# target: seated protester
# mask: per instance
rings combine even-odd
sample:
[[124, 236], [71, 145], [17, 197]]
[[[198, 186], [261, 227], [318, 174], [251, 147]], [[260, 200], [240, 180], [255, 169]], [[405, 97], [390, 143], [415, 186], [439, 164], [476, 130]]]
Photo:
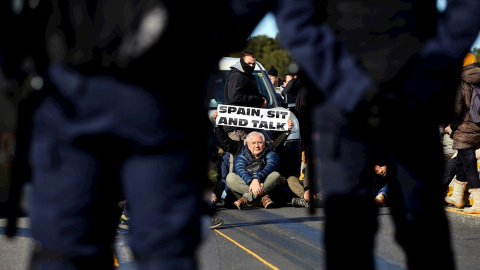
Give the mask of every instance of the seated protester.
[[[220, 145], [224, 150], [226, 152], [230, 153], [234, 158], [241, 152], [244, 145], [247, 141], [239, 141], [233, 140], [229, 137], [227, 132], [220, 126], [215, 126], [214, 130], [217, 140]], [[289, 117], [288, 122], [288, 131], [283, 132], [272, 141], [267, 141], [266, 143], [271, 151], [275, 151], [277, 147], [284, 144], [290, 134], [290, 132], [293, 127], [293, 123]], [[216, 110], [211, 117], [214, 124], [217, 116], [218, 116], [218, 112]]]
[[215, 150], [212, 155], [208, 163], [208, 173], [209, 185], [206, 190], [204, 196], [205, 196], [204, 200], [205, 200], [214, 206], [216, 204], [226, 190], [226, 178], [225, 180], [222, 178], [223, 174], [223, 168], [222, 168], [224, 161], [224, 156], [225, 154], [229, 155], [229, 153], [225, 153], [223, 149], [220, 146], [216, 145]]
[[235, 206], [241, 210], [247, 207], [247, 204], [257, 201], [261, 198], [261, 202], [265, 208], [271, 207], [274, 203], [270, 198], [269, 194], [273, 189], [279, 185], [281, 176], [277, 171], [280, 165], [280, 157], [275, 152], [270, 150], [266, 145], [264, 136], [261, 132], [251, 131], [246, 138], [247, 142], [240, 153], [236, 157], [234, 163], [234, 171], [227, 175], [227, 184], [230, 190], [235, 193], [240, 194], [241, 198], [234, 202]]
[[394, 174], [387, 174], [387, 166], [385, 162], [378, 162], [374, 166], [375, 175], [374, 186], [373, 190], [375, 198], [374, 199], [377, 204], [381, 206], [387, 206], [388, 200], [388, 185], [391, 178], [390, 176]]
[[322, 203], [321, 199], [322, 197], [321, 193], [319, 192], [315, 194], [311, 194], [310, 185], [310, 174], [309, 170], [310, 166], [306, 166], [305, 173], [303, 179], [299, 179], [299, 178], [295, 176], [291, 176], [287, 179], [288, 185], [290, 189], [297, 197], [292, 198], [292, 207], [303, 207], [310, 208], [310, 201], [313, 201], [313, 207], [321, 207]]

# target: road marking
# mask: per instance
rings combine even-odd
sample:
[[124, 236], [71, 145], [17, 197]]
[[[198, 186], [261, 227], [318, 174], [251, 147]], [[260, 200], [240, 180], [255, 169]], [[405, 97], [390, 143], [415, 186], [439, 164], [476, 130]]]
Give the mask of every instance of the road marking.
[[111, 247], [113, 255], [113, 263], [114, 267], [118, 267], [119, 265], [118, 261], [116, 257], [113, 245], [112, 243]]
[[450, 212], [457, 213], [465, 215], [470, 216], [480, 217], [480, 214], [473, 214], [465, 213], [463, 210], [463, 209], [458, 208], [449, 206], [445, 208], [447, 209], [446, 210]]
[[278, 268], [266, 261], [256, 254], [243, 246], [232, 239], [219, 231], [216, 229], [213, 230], [236, 245], [254, 257], [272, 269], [279, 270], [279, 268]]

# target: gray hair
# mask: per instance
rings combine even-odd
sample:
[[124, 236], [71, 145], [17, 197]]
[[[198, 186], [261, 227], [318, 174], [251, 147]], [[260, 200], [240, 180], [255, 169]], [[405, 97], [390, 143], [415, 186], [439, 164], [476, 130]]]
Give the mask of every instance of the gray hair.
[[247, 139], [247, 143], [249, 142], [251, 137], [255, 135], [259, 135], [262, 139], [265, 144], [265, 137], [261, 132], [255, 131], [251, 131], [253, 132], [249, 132], [246, 138]]

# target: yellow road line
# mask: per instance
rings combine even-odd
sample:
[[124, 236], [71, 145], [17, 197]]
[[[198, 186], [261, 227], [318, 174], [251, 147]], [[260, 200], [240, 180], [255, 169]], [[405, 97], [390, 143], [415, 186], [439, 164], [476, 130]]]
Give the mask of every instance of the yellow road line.
[[119, 264], [114, 251], [113, 244], [111, 246], [113, 255], [113, 259], [114, 259], [113, 263], [114, 267], [118, 267], [119, 265]]
[[280, 269], [276, 267], [263, 259], [259, 256], [243, 246], [232, 239], [219, 231], [216, 228], [215, 231], [216, 232], [227, 239], [232, 242], [239, 247], [266, 265], [272, 269], [278, 270]]
[[458, 208], [454, 207], [446, 207], [446, 211], [453, 212], [453, 213], [457, 213], [470, 216], [480, 217], [480, 214], [470, 214], [466, 213], [462, 210]]

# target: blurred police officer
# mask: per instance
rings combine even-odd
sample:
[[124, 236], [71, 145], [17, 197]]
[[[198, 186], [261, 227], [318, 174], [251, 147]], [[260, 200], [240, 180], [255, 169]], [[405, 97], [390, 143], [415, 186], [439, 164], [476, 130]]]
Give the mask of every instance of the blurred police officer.
[[[397, 240], [406, 252], [408, 267], [412, 269], [453, 269], [454, 265], [447, 220], [444, 212], [443, 193], [441, 185], [443, 160], [441, 146], [438, 139], [438, 124], [448, 121], [453, 103], [463, 58], [472, 45], [480, 30], [480, 2], [475, 0], [450, 0], [443, 14], [437, 11], [437, 0], [355, 1], [351, 0], [309, 1], [279, 0], [275, 14], [281, 40], [313, 84], [324, 96], [312, 115], [314, 158], [316, 181], [320, 183], [325, 203], [326, 222], [325, 227], [326, 263], [329, 269], [374, 269], [373, 255], [377, 208], [370, 196], [372, 173], [372, 157], [385, 150], [397, 172], [396, 181], [391, 185], [390, 204], [397, 231]], [[402, 131], [407, 127], [410, 132], [406, 134]]]

